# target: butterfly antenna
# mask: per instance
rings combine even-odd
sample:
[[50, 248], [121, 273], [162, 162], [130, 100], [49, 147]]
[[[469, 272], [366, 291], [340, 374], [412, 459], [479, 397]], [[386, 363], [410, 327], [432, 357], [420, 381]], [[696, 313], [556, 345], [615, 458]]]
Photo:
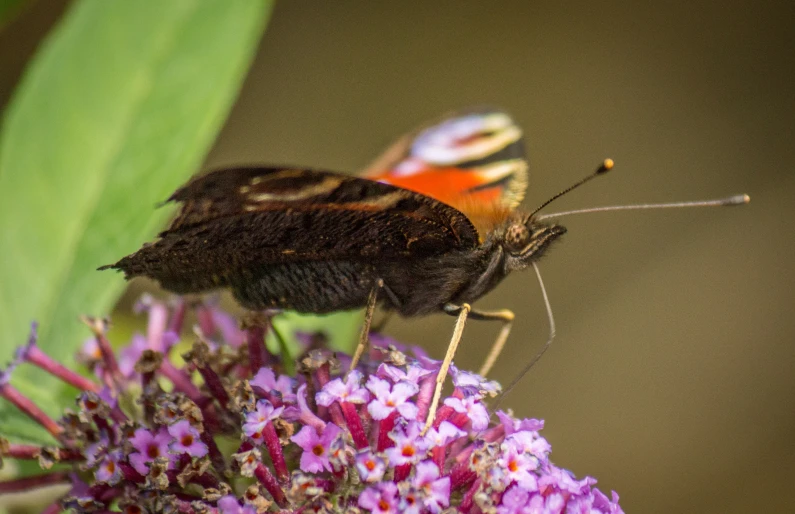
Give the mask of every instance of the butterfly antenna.
[[547, 292], [538, 267], [537, 263], [533, 262], [531, 263], [536, 274], [537, 278], [542, 294], [548, 318], [549, 330], [548, 339], [544, 345], [533, 357], [528, 363], [503, 391], [496, 400], [492, 411], [496, 412], [503, 399], [521, 380], [540, 359], [549, 348], [555, 337], [556, 333], [556, 326]]
[[598, 176], [610, 171], [614, 166], [614, 161], [608, 158], [604, 160], [602, 164], [593, 172], [573, 185], [558, 193], [543, 203], [531, 213], [531, 217], [557, 199], [561, 197], [588, 182]]
[[750, 198], [746, 193], [725, 198], [712, 200], [680, 202], [641, 204], [597, 207], [573, 210], [536, 216], [536, 220], [540, 221], [575, 214], [612, 211], [629, 210], [661, 209], [672, 208], [704, 207], [723, 206], [733, 206], [746, 204], [750, 202]]

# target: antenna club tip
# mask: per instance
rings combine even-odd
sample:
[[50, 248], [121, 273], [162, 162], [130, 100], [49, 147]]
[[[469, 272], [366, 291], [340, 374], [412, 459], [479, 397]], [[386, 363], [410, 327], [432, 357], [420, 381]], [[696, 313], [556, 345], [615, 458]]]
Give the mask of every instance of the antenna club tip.
[[596, 174], [600, 174], [605, 173], [608, 171], [612, 170], [614, 166], [614, 162], [612, 159], [608, 158], [603, 161], [603, 162], [598, 169], [597, 168]]
[[742, 194], [735, 197], [734, 198], [734, 203], [738, 205], [744, 204], [748, 204], [750, 201], [750, 196], [747, 194]]

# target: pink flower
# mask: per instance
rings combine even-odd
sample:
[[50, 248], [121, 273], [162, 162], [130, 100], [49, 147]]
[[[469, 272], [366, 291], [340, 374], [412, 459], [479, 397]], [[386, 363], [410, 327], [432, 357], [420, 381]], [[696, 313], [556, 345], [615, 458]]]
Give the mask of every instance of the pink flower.
[[194, 457], [203, 457], [208, 453], [208, 449], [205, 443], [201, 442], [199, 431], [192, 427], [188, 421], [183, 419], [168, 427], [168, 433], [176, 440], [170, 444], [170, 449], [174, 452], [180, 454], [184, 453]]
[[479, 431], [486, 429], [489, 423], [489, 415], [484, 405], [475, 397], [470, 397], [462, 399], [451, 397], [444, 400], [444, 405], [451, 407], [458, 413], [465, 413], [472, 423], [472, 430]]
[[512, 487], [505, 492], [501, 501], [501, 505], [497, 507], [497, 514], [544, 514], [547, 512], [562, 512], [559, 510], [555, 510], [549, 511], [544, 509], [544, 497], [540, 495], [534, 495], [531, 499], [531, 492], [523, 489], [518, 485]]
[[370, 396], [367, 390], [360, 385], [362, 378], [361, 372], [355, 370], [350, 372], [344, 381], [340, 378], [335, 379], [325, 384], [321, 391], [316, 394], [316, 400], [318, 404], [327, 407], [336, 401], [358, 404], [364, 403], [368, 401]]
[[539, 478], [538, 483], [540, 489], [545, 490], [552, 488], [569, 494], [578, 495], [587, 494], [596, 482], [594, 478], [586, 476], [581, 480], [576, 480], [571, 472], [567, 470], [559, 468], [552, 464], [548, 464], [545, 468], [545, 473]]
[[254, 411], [248, 412], [245, 416], [245, 421], [243, 425], [243, 433], [257, 442], [262, 442], [263, 438], [263, 434], [266, 424], [277, 418], [282, 414], [284, 407], [274, 408], [272, 404], [267, 400], [259, 400]]
[[398, 492], [396, 484], [392, 482], [383, 482], [367, 488], [360, 494], [358, 502], [359, 506], [369, 510], [375, 514], [386, 514], [397, 513], [398, 501], [396, 497]]
[[134, 367], [136, 363], [140, 358], [144, 350], [148, 349], [149, 347], [147, 339], [141, 334], [136, 333], [132, 336], [132, 340], [130, 344], [122, 348], [119, 353], [119, 368], [122, 374], [126, 377], [131, 377], [135, 374]]
[[524, 431], [520, 431], [512, 434], [506, 438], [506, 442], [514, 445], [519, 451], [532, 456], [540, 461], [547, 462], [549, 452], [551, 451], [551, 445], [536, 432]]
[[623, 511], [619, 505], [619, 496], [614, 490], [611, 495], [613, 497], [610, 499], [598, 489], [593, 489], [591, 493], [593, 497], [592, 507], [599, 512], [603, 512], [613, 514], [623, 514]]
[[436, 464], [431, 461], [424, 461], [417, 464], [415, 475], [412, 481], [412, 485], [418, 490], [422, 492], [422, 501], [425, 507], [433, 513], [437, 513], [449, 505], [450, 495], [450, 477], [444, 477], [440, 478], [440, 473]]
[[307, 387], [305, 383], [298, 387], [296, 394], [296, 405], [287, 406], [284, 411], [284, 418], [290, 421], [298, 421], [304, 425], [311, 426], [321, 432], [326, 423], [316, 415], [307, 403], [306, 392]]
[[121, 468], [118, 466], [122, 456], [120, 452], [114, 452], [107, 455], [101, 461], [95, 472], [95, 477], [98, 482], [103, 482], [112, 486], [117, 484], [122, 478]]
[[324, 469], [331, 471], [330, 455], [331, 445], [342, 432], [341, 428], [330, 422], [326, 424], [321, 435], [318, 435], [314, 428], [308, 426], [304, 426], [301, 431], [291, 437], [291, 441], [297, 444], [304, 450], [300, 460], [300, 466], [301, 470], [311, 473], [319, 473]]
[[245, 343], [245, 332], [239, 328], [240, 325], [237, 319], [228, 313], [221, 310], [217, 307], [210, 307], [210, 314], [215, 327], [222, 336], [225, 343], [237, 348]]
[[105, 456], [110, 442], [107, 437], [103, 437], [97, 442], [86, 446], [84, 453], [86, 460], [86, 466], [93, 466], [98, 462], [100, 462]]
[[90, 339], [86, 339], [77, 354], [77, 360], [82, 363], [88, 365], [92, 365], [102, 358], [100, 348], [95, 337]]
[[508, 485], [514, 481], [525, 490], [534, 491], [538, 490], [537, 478], [534, 472], [538, 466], [538, 460], [522, 453], [517, 450], [514, 445], [509, 445], [503, 444], [501, 456], [496, 460], [502, 474], [502, 481], [504, 485]]
[[160, 429], [154, 434], [149, 430], [143, 428], [135, 429], [134, 436], [129, 439], [136, 452], [130, 454], [129, 461], [136, 471], [143, 475], [148, 474], [148, 467], [146, 464], [153, 461], [159, 457], [168, 458], [170, 463], [169, 449], [169, 445], [173, 440], [172, 436], [164, 429]]
[[489, 381], [475, 373], [463, 370], [459, 370], [455, 365], [451, 365], [450, 372], [454, 386], [458, 389], [462, 390], [467, 396], [476, 396], [481, 399], [484, 396], [495, 396], [501, 390], [501, 386], [495, 381]]
[[440, 425], [438, 429], [434, 428], [429, 429], [425, 435], [425, 439], [430, 447], [445, 446], [451, 442], [468, 434], [465, 431], [461, 430], [451, 423], [447, 421], [443, 421]]
[[413, 487], [406, 485], [408, 484], [404, 481], [399, 484], [398, 488], [400, 493], [399, 500], [398, 509], [401, 514], [421, 514], [423, 509], [423, 505], [420, 491]]
[[527, 418], [520, 420], [514, 418], [509, 414], [503, 411], [498, 411], [496, 414], [501, 423], [505, 429], [506, 437], [518, 431], [525, 431], [538, 432], [544, 428], [544, 421], [531, 418]]
[[386, 418], [393, 412], [397, 410], [401, 416], [407, 419], [415, 419], [418, 412], [417, 406], [407, 400], [419, 392], [419, 387], [415, 384], [408, 382], [402, 382], [392, 385], [386, 380], [381, 379], [375, 376], [370, 376], [367, 383], [366, 387], [372, 392], [375, 397], [368, 405], [368, 411], [374, 420], [381, 420]]
[[280, 375], [277, 379], [273, 370], [269, 368], [263, 367], [257, 373], [249, 382], [252, 387], [257, 387], [267, 392], [274, 391], [278, 392], [284, 402], [291, 403], [295, 403], [296, 397], [294, 390], [294, 380], [285, 375]]
[[377, 373], [378, 376], [388, 378], [394, 383], [403, 381], [418, 384], [421, 379], [432, 374], [434, 371], [424, 368], [417, 363], [412, 363], [408, 365], [406, 371], [401, 370], [399, 367], [381, 363], [378, 368]]
[[240, 506], [237, 499], [233, 496], [227, 495], [218, 500], [218, 510], [219, 514], [256, 514], [256, 509], [250, 505]]
[[384, 458], [376, 454], [369, 450], [367, 450], [358, 454], [356, 458], [356, 467], [361, 480], [365, 482], [372, 483], [380, 481], [383, 477], [387, 464]]
[[415, 463], [424, 458], [426, 452], [428, 448], [428, 444], [424, 438], [420, 437], [421, 425], [415, 421], [411, 421], [403, 428], [396, 428], [389, 436], [394, 442], [396, 446], [386, 449], [385, 452], [392, 466], [397, 466], [406, 464]]

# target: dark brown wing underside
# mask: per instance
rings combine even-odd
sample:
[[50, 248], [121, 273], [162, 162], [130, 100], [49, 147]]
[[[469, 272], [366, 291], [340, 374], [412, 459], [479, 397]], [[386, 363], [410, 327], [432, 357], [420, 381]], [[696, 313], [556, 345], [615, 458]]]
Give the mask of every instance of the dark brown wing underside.
[[358, 261], [421, 258], [474, 248], [478, 243], [477, 231], [463, 214], [451, 207], [425, 196], [392, 186], [364, 179], [325, 172], [276, 168], [240, 168], [218, 171], [196, 178], [174, 193], [170, 200], [184, 203], [179, 214], [158, 241], [145, 246], [110, 267], [123, 270], [128, 278], [141, 275], [156, 279], [168, 288], [186, 292], [227, 285], [268, 265], [314, 261]]

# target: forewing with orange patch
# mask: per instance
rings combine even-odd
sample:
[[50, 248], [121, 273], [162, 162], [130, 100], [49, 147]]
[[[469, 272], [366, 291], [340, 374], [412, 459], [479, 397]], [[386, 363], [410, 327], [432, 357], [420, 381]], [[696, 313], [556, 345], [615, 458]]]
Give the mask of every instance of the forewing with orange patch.
[[501, 216], [517, 207], [523, 198], [527, 187], [528, 175], [521, 130], [505, 112], [492, 109], [477, 109], [453, 114], [431, 123], [402, 137], [362, 172], [365, 177], [421, 193], [457, 208], [472, 218], [491, 218]]

